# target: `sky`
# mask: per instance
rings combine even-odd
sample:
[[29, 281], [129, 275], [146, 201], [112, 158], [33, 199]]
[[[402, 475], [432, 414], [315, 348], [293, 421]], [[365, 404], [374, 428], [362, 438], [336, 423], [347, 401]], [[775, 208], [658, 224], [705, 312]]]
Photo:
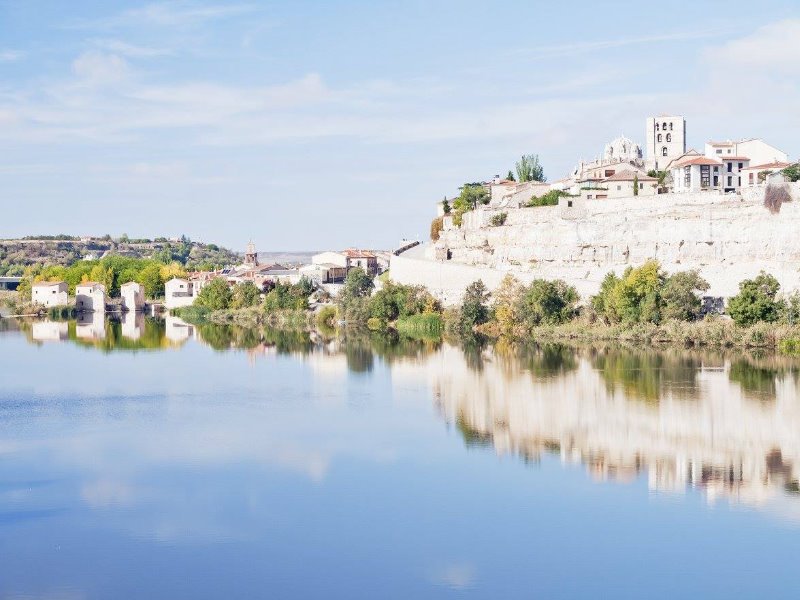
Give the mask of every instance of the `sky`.
[[505, 174], [522, 154], [538, 153], [550, 181], [564, 176], [579, 160], [599, 155], [605, 143], [622, 133], [643, 144], [646, 116], [667, 113], [685, 115], [689, 147], [701, 148], [705, 140], [761, 137], [797, 158], [800, 151], [800, 17], [797, 0], [616, 2], [473, 1], [463, 0], [232, 2], [185, 0], [171, 2], [0, 0], [0, 237], [57, 233], [143, 237], [184, 235], [241, 250], [251, 238], [260, 250], [311, 250], [348, 247], [393, 248], [403, 238], [425, 238], [438, 201], [456, 194], [459, 184]]

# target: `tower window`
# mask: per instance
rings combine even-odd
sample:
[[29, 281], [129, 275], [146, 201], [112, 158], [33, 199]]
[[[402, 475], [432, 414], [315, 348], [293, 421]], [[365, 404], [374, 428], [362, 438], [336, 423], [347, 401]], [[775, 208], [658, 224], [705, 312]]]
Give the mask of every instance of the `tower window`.
[[672, 131], [673, 127], [673, 123], [670, 123], [669, 126], [670, 131]]
[[655, 126], [655, 130], [658, 131], [660, 130], [660, 127], [658, 123], [656, 123]]
[[668, 150], [666, 146], [662, 148], [662, 156], [666, 157], [668, 154]]
[[671, 135], [672, 134], [668, 133], [666, 135], [666, 140], [667, 142], [671, 142], [672, 140]]
[[660, 142], [662, 142], [662, 134], [659, 133], [657, 137], [657, 141]]
[[667, 128], [667, 124], [665, 121], [662, 125], [663, 130], [667, 131], [666, 130]]

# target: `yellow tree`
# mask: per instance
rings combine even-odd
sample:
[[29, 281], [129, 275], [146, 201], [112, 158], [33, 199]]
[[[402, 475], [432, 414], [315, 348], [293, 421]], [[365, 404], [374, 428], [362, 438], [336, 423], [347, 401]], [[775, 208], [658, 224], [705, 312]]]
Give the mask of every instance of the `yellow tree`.
[[504, 336], [508, 336], [512, 334], [515, 326], [518, 322], [517, 307], [518, 302], [522, 288], [521, 284], [510, 274], [507, 274], [501, 282], [499, 286], [494, 293], [494, 301], [493, 305], [496, 323], [500, 334]]

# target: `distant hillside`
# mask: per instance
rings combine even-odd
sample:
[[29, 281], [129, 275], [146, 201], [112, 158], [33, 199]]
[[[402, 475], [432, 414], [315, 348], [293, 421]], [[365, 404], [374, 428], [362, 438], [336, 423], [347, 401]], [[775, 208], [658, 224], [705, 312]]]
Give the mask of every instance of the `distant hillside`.
[[138, 258], [154, 258], [165, 262], [178, 261], [189, 269], [214, 267], [237, 263], [242, 259], [238, 254], [228, 249], [216, 245], [192, 241], [186, 238], [178, 239], [157, 238], [153, 240], [101, 237], [82, 237], [61, 236], [29, 236], [25, 238], [0, 240], [0, 275], [21, 275], [26, 267], [34, 265], [60, 265], [67, 266], [79, 260], [88, 259], [97, 259], [110, 254], [114, 254]]

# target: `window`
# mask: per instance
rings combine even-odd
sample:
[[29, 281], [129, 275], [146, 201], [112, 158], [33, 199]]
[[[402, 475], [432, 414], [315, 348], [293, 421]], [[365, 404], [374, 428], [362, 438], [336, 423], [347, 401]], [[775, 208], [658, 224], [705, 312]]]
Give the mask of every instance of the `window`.
[[670, 131], [672, 131], [673, 127], [673, 123], [670, 123], [669, 126]]
[[749, 175], [748, 180], [749, 184], [753, 184], [754, 182], [754, 173], [750, 172]]
[[660, 134], [658, 134], [657, 139], [658, 142], [662, 142], [662, 135]]
[[[717, 175], [714, 175], [713, 179], [713, 183], [714, 187], [718, 187], [719, 183], [719, 179]], [[716, 168], [715, 166], [715, 170], [716, 172]]]
[[732, 162], [728, 162], [727, 165], [727, 170], [729, 173], [732, 172], [733, 163]]
[[728, 176], [727, 180], [727, 184], [728, 186], [732, 186], [732, 177], [730, 176]]
[[663, 122], [662, 127], [662, 128], [665, 132], [667, 129], [667, 123], [665, 122]]
[[621, 185], [617, 185], [617, 191], [621, 191]]
[[707, 165], [701, 165], [700, 169], [701, 179], [701, 187], [705, 188], [709, 187], [710, 183], [710, 167]]
[[643, 189], [644, 185], [643, 183], [639, 183], [639, 188], [640, 190]]
[[655, 126], [655, 131], [659, 131], [660, 128], [658, 123], [656, 123]]
[[666, 157], [667, 155], [668, 157], [668, 150], [666, 146], [662, 148], [662, 156]]
[[573, 202], [572, 200], [568, 200], [568, 207], [572, 207], [573, 206]]
[[666, 140], [667, 142], [671, 142], [672, 140], [671, 135], [669, 132], [666, 136]]
[[714, 166], [714, 173], [718, 173], [719, 169], [719, 167], [718, 166]]
[[691, 187], [691, 171], [690, 166], [686, 166], [685, 168], [684, 166], [684, 184], [687, 189]]
[[737, 184], [740, 188], [741, 186], [741, 178], [739, 175], [738, 180], [738, 184]]
[[740, 171], [743, 167], [743, 164], [744, 163], [740, 162], [738, 164], [738, 168]]
[[722, 149], [716, 149], [716, 154], [722, 154]]
[[590, 194], [588, 194], [587, 197], [587, 199], [592, 199], [592, 195]]
[[727, 154], [731, 154], [731, 149], [728, 149], [727, 152]]

